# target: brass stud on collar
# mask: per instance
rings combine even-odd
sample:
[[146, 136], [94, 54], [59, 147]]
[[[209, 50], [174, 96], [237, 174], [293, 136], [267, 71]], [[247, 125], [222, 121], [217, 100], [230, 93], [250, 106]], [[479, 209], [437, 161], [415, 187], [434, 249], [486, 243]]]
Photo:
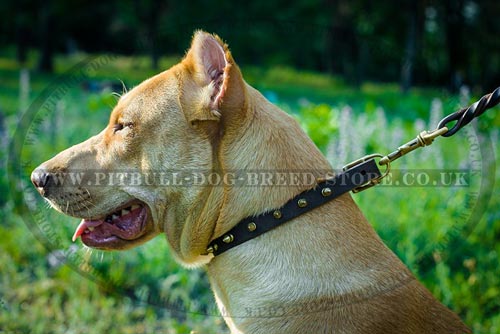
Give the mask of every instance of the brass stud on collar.
[[209, 246], [206, 251], [208, 252], [206, 253], [214, 253], [216, 250], [217, 252], [218, 246], [217, 244], [212, 245], [214, 246]]
[[297, 203], [300, 208], [303, 208], [307, 206], [307, 204], [308, 204], [306, 199], [302, 198], [300, 199], [299, 199]]
[[273, 213], [273, 217], [277, 219], [280, 219], [282, 216], [282, 214], [280, 210], [275, 210]]
[[255, 231], [257, 227], [255, 223], [253, 222], [252, 222], [248, 224], [247, 227], [248, 231], [251, 231], [249, 232]]
[[229, 235], [224, 236], [223, 241], [225, 243], [230, 243], [234, 240], [234, 236], [231, 234], [227, 234]]
[[323, 188], [321, 192], [324, 197], [330, 196], [332, 193], [332, 192], [331, 188], [327, 187], [325, 188]]

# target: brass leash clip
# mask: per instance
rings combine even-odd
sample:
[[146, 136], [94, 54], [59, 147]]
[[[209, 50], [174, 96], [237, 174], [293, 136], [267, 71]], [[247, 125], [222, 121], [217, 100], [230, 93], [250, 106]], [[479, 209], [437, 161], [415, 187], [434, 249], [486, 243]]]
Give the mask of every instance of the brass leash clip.
[[401, 146], [395, 151], [389, 154], [384, 157], [379, 161], [379, 165], [387, 165], [391, 162], [420, 147], [428, 146], [432, 144], [435, 138], [444, 134], [448, 131], [448, 127], [442, 127], [444, 128], [439, 128], [432, 131], [424, 131], [419, 134], [416, 138], [409, 142]]
[[385, 172], [378, 177], [373, 178], [368, 182], [352, 190], [355, 193], [360, 192], [379, 184], [381, 180], [389, 174], [391, 168], [390, 163], [397, 159], [418, 148], [431, 145], [436, 137], [440, 136], [448, 132], [447, 126], [442, 128], [439, 128], [432, 131], [423, 131], [413, 140], [401, 146], [395, 151], [385, 156], [377, 153], [365, 156], [344, 166], [342, 170], [346, 171], [369, 160], [377, 158], [381, 158], [377, 165], [386, 166]]

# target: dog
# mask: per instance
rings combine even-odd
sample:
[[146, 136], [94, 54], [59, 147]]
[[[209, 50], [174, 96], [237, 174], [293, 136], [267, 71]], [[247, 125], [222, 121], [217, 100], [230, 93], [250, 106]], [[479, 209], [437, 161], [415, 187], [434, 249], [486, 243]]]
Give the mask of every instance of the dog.
[[124, 250], [141, 244], [160, 234], [164, 234], [176, 260], [188, 267], [205, 266], [217, 304], [232, 333], [419, 333], [471, 333], [459, 317], [435, 299], [381, 240], [347, 193], [272, 230], [237, 246], [217, 256], [207, 251], [208, 245], [247, 217], [257, 216], [277, 208], [314, 185], [299, 182], [282, 186], [240, 187], [227, 182], [217, 186], [206, 183], [185, 187], [151, 184], [138, 187], [125, 182], [101, 187], [85, 187], [92, 181], [85, 176], [79, 186], [60, 186], [54, 175], [79, 171], [115, 172], [123, 170], [140, 173], [154, 170], [179, 171], [195, 170], [220, 175], [229, 171], [262, 170], [282, 171], [307, 170], [318, 180], [325, 177], [324, 171], [332, 171], [328, 162], [293, 118], [268, 101], [256, 90], [246, 83], [226, 44], [217, 36], [198, 30], [194, 35], [190, 49], [179, 64], [147, 80], [120, 97], [104, 130], [97, 135], [58, 154], [35, 169], [31, 177], [33, 184], [54, 209], [82, 220], [73, 237], [90, 247], [107, 250]]

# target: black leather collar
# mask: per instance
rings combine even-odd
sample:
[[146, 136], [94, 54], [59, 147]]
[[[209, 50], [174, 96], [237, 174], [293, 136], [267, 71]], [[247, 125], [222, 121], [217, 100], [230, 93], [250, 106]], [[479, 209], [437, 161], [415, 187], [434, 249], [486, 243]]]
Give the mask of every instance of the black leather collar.
[[258, 216], [247, 217], [242, 220], [233, 228], [221, 236], [213, 240], [207, 248], [207, 253], [212, 253], [216, 256], [228, 250], [260, 235], [313, 209], [345, 193], [373, 182], [381, 178], [381, 173], [376, 164], [373, 158], [359, 163], [334, 177], [318, 183], [314, 188], [303, 192], [293, 198], [280, 208], [271, 211]]

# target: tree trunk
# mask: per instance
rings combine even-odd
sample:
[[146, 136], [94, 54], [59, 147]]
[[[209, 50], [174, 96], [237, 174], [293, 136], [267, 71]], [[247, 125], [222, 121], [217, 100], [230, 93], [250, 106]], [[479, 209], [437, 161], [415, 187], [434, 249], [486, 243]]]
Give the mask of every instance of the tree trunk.
[[28, 36], [28, 32], [25, 26], [18, 24], [16, 31], [16, 44], [17, 48], [16, 52], [16, 56], [18, 63], [23, 67], [27, 59], [27, 55], [28, 47], [27, 42]]
[[153, 70], [158, 70], [159, 55], [158, 48], [158, 15], [160, 8], [160, 4], [158, 0], [152, 0], [150, 3], [148, 17], [149, 17], [147, 25], [148, 27], [148, 33], [150, 40], [150, 47], [151, 65]]
[[324, 67], [328, 74], [332, 75], [335, 71], [334, 70], [334, 27], [335, 21], [333, 12], [334, 8], [334, 0], [326, 0], [324, 1], [326, 15], [328, 15], [328, 24], [326, 32], [324, 38], [325, 38], [324, 43]]
[[416, 58], [418, 51], [421, 47], [422, 32], [424, 24], [424, 8], [425, 4], [420, 0], [418, 0], [407, 2], [408, 24], [408, 32], [407, 37], [401, 70], [401, 90], [405, 93], [410, 89], [413, 84]]
[[462, 85], [464, 80], [463, 66], [466, 62], [467, 56], [466, 50], [462, 46], [462, 40], [464, 19], [463, 16], [464, 0], [447, 0], [445, 4], [445, 19], [448, 60], [448, 77], [450, 88], [452, 92], [457, 92]]
[[352, 13], [351, 2], [344, 0], [325, 0], [325, 9], [329, 14], [329, 20], [330, 22], [328, 30], [325, 36], [325, 60], [326, 64], [324, 67], [331, 73], [337, 72], [345, 78], [349, 83], [358, 84], [358, 58], [360, 54], [356, 33], [354, 29], [354, 23], [352, 17]]
[[40, 48], [40, 58], [38, 66], [38, 70], [45, 72], [53, 72], [53, 47], [52, 43], [53, 33], [53, 27], [52, 10], [50, 1], [42, 1], [40, 10], [40, 34], [39, 38]]

